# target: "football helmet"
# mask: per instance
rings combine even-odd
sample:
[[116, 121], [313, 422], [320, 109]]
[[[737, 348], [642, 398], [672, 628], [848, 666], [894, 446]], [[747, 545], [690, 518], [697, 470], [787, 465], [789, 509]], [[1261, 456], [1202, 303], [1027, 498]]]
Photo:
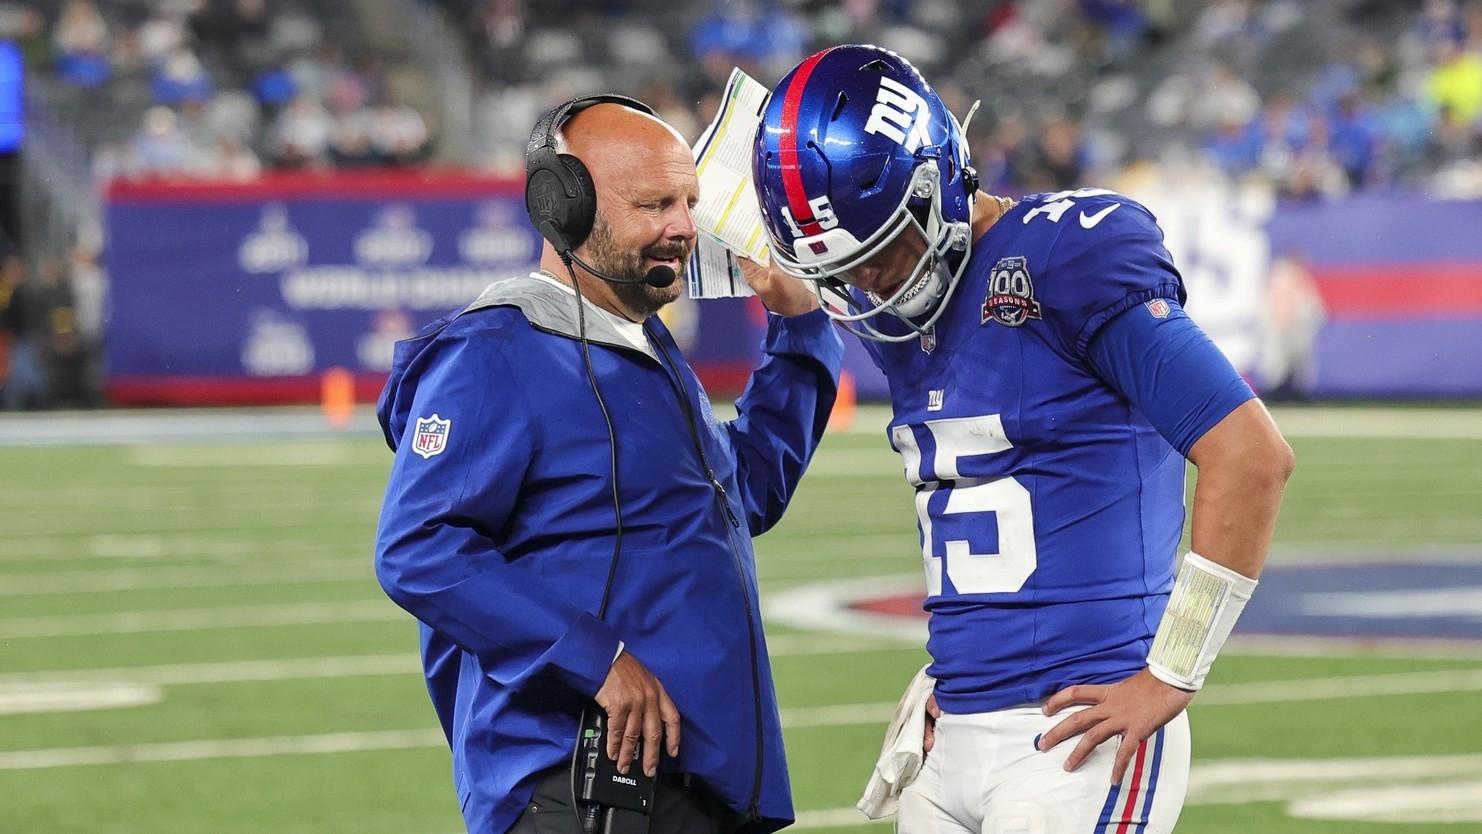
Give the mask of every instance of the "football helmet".
[[[813, 282], [828, 314], [862, 337], [887, 342], [905, 341], [927, 332], [941, 314], [966, 265], [971, 245], [971, 208], [978, 186], [959, 123], [919, 72], [901, 56], [875, 46], [853, 45], [828, 48], [806, 59], [779, 81], [766, 107], [754, 142], [753, 177], [771, 245], [771, 257], [784, 272]], [[920, 234], [926, 250], [889, 299], [850, 287], [849, 275], [905, 233]], [[887, 311], [907, 326], [901, 328], [876, 317]]]

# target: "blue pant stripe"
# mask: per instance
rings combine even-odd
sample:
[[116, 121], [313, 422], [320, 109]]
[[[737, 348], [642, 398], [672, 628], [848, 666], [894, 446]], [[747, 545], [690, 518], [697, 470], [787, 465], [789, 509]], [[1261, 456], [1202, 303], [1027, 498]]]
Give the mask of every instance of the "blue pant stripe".
[[1094, 830], [1094, 834], [1105, 834], [1118, 798], [1120, 793], [1120, 784], [1115, 784], [1111, 786], [1105, 803], [1101, 812], [1099, 820]]

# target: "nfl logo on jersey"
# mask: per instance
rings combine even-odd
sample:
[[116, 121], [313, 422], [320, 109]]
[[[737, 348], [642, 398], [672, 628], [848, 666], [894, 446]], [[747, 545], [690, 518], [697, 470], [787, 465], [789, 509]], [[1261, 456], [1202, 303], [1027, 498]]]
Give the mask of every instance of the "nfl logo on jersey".
[[1149, 312], [1156, 318], [1162, 319], [1167, 318], [1171, 311], [1170, 305], [1165, 299], [1159, 298], [1146, 302], [1145, 305]]
[[450, 429], [451, 419], [441, 419], [435, 412], [430, 418], [417, 418], [413, 443], [413, 451], [425, 459], [440, 453], [445, 449]]
[[1034, 297], [1034, 290], [1025, 259], [1022, 255], [999, 259], [990, 274], [988, 289], [982, 312], [982, 325], [994, 321], [1009, 327], [1020, 327], [1030, 320], [1038, 320], [1042, 318], [1040, 303]]

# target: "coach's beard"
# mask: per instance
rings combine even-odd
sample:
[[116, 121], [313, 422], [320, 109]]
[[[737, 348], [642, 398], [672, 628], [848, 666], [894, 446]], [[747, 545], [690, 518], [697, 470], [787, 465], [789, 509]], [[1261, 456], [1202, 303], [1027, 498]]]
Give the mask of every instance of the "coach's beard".
[[[639, 283], [608, 283], [614, 294], [627, 308], [641, 318], [645, 318], [677, 299], [683, 286], [690, 248], [683, 244], [667, 242], [648, 247], [638, 252], [623, 249], [614, 241], [610, 225], [599, 215], [587, 242], [589, 256], [594, 266], [611, 276]], [[644, 264], [646, 258], [672, 258], [678, 258], [677, 279], [670, 286], [661, 288], [642, 283], [648, 271]]]

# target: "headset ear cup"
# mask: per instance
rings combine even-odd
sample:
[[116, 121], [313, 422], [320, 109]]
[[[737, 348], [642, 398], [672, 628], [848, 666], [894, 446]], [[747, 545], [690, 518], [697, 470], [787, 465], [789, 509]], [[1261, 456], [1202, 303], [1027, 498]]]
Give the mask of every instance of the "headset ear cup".
[[566, 232], [566, 217], [570, 201], [564, 175], [566, 171], [549, 149], [540, 149], [532, 153], [528, 161], [525, 197], [527, 211], [533, 226], [562, 254], [571, 249]]
[[563, 225], [567, 239], [573, 248], [581, 245], [587, 238], [594, 224], [596, 209], [595, 187], [589, 171], [579, 158], [570, 154], [558, 154], [557, 158], [569, 174], [569, 183], [574, 187], [567, 192], [573, 195], [568, 202]]

